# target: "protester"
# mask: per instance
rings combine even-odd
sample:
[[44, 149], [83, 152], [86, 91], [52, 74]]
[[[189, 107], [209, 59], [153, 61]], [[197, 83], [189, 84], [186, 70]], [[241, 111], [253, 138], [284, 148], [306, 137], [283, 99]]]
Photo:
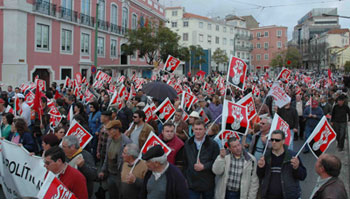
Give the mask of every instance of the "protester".
[[261, 182], [260, 187], [261, 191], [260, 193], [262, 199], [297, 199], [301, 197], [301, 190], [300, 186], [299, 181], [303, 181], [306, 177], [306, 169], [303, 165], [299, 157], [295, 157], [296, 154], [292, 151], [288, 150], [287, 146], [283, 144], [285, 140], [285, 133], [280, 130], [276, 130], [272, 132], [270, 141], [272, 144], [272, 148], [267, 150], [264, 156], [261, 157], [258, 162], [257, 174]]
[[267, 143], [267, 137], [268, 134], [270, 130], [271, 124], [272, 121], [270, 117], [263, 117], [260, 122], [260, 129], [257, 133], [252, 136], [252, 141], [250, 142], [249, 149], [249, 153], [253, 154], [256, 159], [258, 160], [263, 154], [264, 149], [265, 151], [266, 144], [266, 142], [270, 148], [271, 144], [272, 143]]
[[20, 144], [26, 149], [30, 152], [37, 152], [35, 145], [35, 142], [33, 136], [30, 132], [27, 126], [26, 121], [22, 118], [18, 118], [16, 119], [15, 119], [13, 124], [12, 125], [12, 129], [10, 134], [8, 138], [11, 142], [13, 142], [17, 144]]
[[54, 134], [59, 140], [63, 140], [62, 139], [65, 135], [67, 131], [68, 130], [63, 127], [58, 127], [54, 130]]
[[105, 127], [109, 137], [107, 143], [106, 150], [106, 154], [101, 171], [99, 174], [99, 178], [103, 178], [107, 175], [107, 180], [109, 196], [114, 199], [118, 199], [120, 194], [121, 176], [121, 172], [123, 161], [122, 154], [124, 147], [128, 144], [132, 142], [126, 135], [121, 133], [122, 127], [122, 123], [118, 120], [113, 120], [108, 123]]
[[338, 177], [340, 173], [342, 164], [340, 159], [336, 156], [331, 154], [322, 154], [317, 160], [315, 164], [315, 171], [319, 176], [316, 184], [310, 197], [310, 199], [347, 199], [347, 195], [343, 181], [340, 179]]
[[187, 123], [183, 120], [183, 114], [184, 114], [182, 109], [177, 109], [174, 115], [174, 121], [176, 136], [178, 137], [184, 142], [189, 138], [188, 133], [188, 127]]
[[190, 115], [189, 114], [188, 125], [188, 134], [189, 138], [193, 137], [194, 133], [193, 132], [193, 124], [194, 124], [196, 120], [200, 119], [199, 113], [195, 111], [192, 111]]
[[98, 136], [101, 126], [102, 125], [100, 120], [101, 116], [101, 112], [99, 110], [99, 106], [97, 102], [95, 101], [96, 102], [92, 102], [89, 104], [89, 108], [90, 112], [88, 121], [90, 130], [90, 132], [93, 136], [93, 137], [92, 141], [91, 139], [92, 153], [95, 159], [96, 158], [97, 148]]
[[141, 191], [140, 198], [143, 199], [159, 198], [174, 199], [186, 199], [190, 198], [189, 195], [186, 180], [178, 168], [171, 164], [167, 162], [167, 158], [165, 153], [160, 145], [155, 145], [142, 155], [142, 159], [145, 160], [148, 168], [148, 171], [145, 176]]
[[256, 172], [256, 168], [257, 163], [255, 157], [244, 150], [242, 145], [239, 140], [235, 137], [231, 137], [228, 141], [228, 148], [230, 152], [229, 154], [226, 153], [226, 149], [222, 148], [219, 155], [214, 162], [212, 170], [218, 178], [216, 182], [215, 191], [215, 199], [252, 199], [256, 198], [259, 186], [258, 178]]
[[179, 151], [183, 148], [184, 144], [184, 142], [179, 138], [175, 135], [175, 126], [172, 122], [168, 122], [163, 125], [163, 129], [161, 135], [160, 133], [159, 137], [167, 146], [171, 148], [171, 153], [168, 155], [167, 159], [169, 163], [174, 164], [175, 164], [175, 159]]
[[23, 94], [19, 93], [14, 97], [17, 97], [19, 101], [18, 105], [21, 110], [21, 112], [20, 116], [24, 119], [26, 123], [28, 128], [31, 127], [31, 109], [25, 100], [25, 98]]
[[190, 199], [198, 199], [201, 197], [204, 199], [209, 199], [214, 197], [215, 175], [212, 171], [212, 166], [216, 158], [219, 153], [219, 148], [216, 142], [209, 138], [206, 134], [205, 122], [201, 120], [197, 120], [194, 124], [193, 128], [194, 136], [187, 140], [184, 147], [184, 152], [185, 156], [184, 163], [184, 173], [189, 186]]
[[49, 149], [55, 146], [58, 146], [60, 142], [60, 141], [55, 135], [50, 133], [51, 134], [47, 134], [42, 137], [42, 144], [43, 152], [42, 157], [45, 157], [45, 152]]
[[97, 178], [97, 170], [95, 166], [93, 157], [92, 156], [88, 151], [84, 150], [80, 147], [79, 141], [77, 137], [73, 135], [69, 135], [71, 136], [67, 136], [63, 137], [62, 142], [62, 148], [66, 156], [66, 162], [72, 167], [77, 169], [85, 176], [86, 180], [87, 187], [88, 193], [89, 198], [92, 198], [93, 194], [94, 186], [93, 187], [94, 180], [98, 179]]
[[292, 103], [292, 106], [296, 109], [298, 114], [299, 128], [298, 134], [294, 134], [294, 140], [298, 140], [300, 138], [302, 140], [304, 136], [305, 124], [305, 120], [303, 116], [303, 112], [305, 108], [305, 104], [302, 100], [301, 95], [296, 95], [294, 103]]
[[338, 103], [334, 105], [331, 115], [332, 115], [331, 120], [332, 125], [337, 135], [337, 146], [339, 151], [343, 151], [344, 149], [344, 145], [345, 137], [347, 130], [347, 121], [350, 121], [350, 109], [347, 104], [344, 103], [346, 98], [346, 96], [345, 95], [341, 95], [337, 98], [336, 103]]
[[44, 164], [47, 170], [52, 172], [56, 175], [57, 175], [59, 179], [77, 198], [82, 199], [88, 199], [88, 193], [86, 184], [86, 180], [83, 174], [82, 174], [76, 169], [67, 164], [65, 160], [65, 153], [60, 147], [56, 146], [49, 149], [45, 152]]
[[11, 126], [13, 122], [13, 118], [14, 118], [13, 114], [9, 113], [6, 113], [6, 114], [2, 116], [1, 132], [1, 136], [5, 138], [5, 139], [9, 139], [8, 138], [11, 133]]
[[290, 142], [289, 147], [290, 150], [293, 150], [294, 134], [297, 134], [298, 132], [299, 119], [297, 110], [293, 107], [292, 108], [291, 103], [287, 103], [284, 107], [278, 109], [277, 114], [285, 121], [286, 121], [289, 126], [289, 127], [291, 134]]
[[146, 164], [144, 160], [142, 160], [138, 159], [140, 151], [138, 146], [134, 143], [130, 143], [125, 146], [122, 154], [124, 163], [123, 164], [121, 174], [121, 199], [138, 198], [139, 195], [142, 187], [143, 181], [143, 180], [148, 169]]
[[104, 160], [106, 153], [106, 148], [108, 137], [108, 133], [107, 133], [105, 128], [107, 124], [111, 121], [111, 117], [112, 113], [111, 111], [103, 111], [101, 114], [101, 118], [102, 126], [99, 133], [98, 145], [97, 146], [97, 153], [96, 155], [97, 159], [101, 160], [102, 164]]
[[208, 108], [211, 113], [212, 119], [213, 121], [216, 120], [215, 123], [220, 124], [221, 122], [220, 116], [221, 116], [223, 108], [223, 106], [219, 96], [218, 95], [214, 95], [214, 96], [211, 103], [210, 103]]
[[137, 144], [141, 149], [147, 138], [151, 131], [155, 132], [154, 131], [154, 128], [145, 122], [146, 116], [144, 112], [140, 110], [138, 110], [134, 112], [133, 117], [133, 124], [129, 130], [125, 132], [125, 135], [129, 136], [133, 143]]

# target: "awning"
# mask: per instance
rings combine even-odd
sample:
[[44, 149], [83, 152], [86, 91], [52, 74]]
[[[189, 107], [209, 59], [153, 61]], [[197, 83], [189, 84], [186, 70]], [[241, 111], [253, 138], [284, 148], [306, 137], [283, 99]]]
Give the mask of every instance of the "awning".
[[256, 66], [256, 69], [261, 69], [261, 66]]
[[269, 69], [271, 67], [269, 66], [264, 66], [264, 69]]

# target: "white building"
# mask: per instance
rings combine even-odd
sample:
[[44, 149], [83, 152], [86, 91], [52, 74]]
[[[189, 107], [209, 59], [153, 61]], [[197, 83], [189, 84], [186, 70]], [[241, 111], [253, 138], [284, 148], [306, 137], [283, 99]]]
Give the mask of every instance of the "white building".
[[[185, 12], [184, 7], [169, 7], [165, 9], [165, 16], [167, 20], [167, 27], [178, 34], [181, 38], [180, 45], [188, 47], [192, 45], [198, 45], [205, 49], [209, 49], [212, 55], [218, 47], [225, 52], [228, 57], [235, 54], [236, 57], [239, 57], [249, 63], [250, 59], [250, 51], [253, 49], [250, 41], [252, 38], [250, 31], [246, 27], [246, 23], [244, 19], [236, 16], [228, 16], [224, 19], [216, 18], [211, 18]], [[227, 71], [227, 64], [223, 64], [219, 66], [213, 61], [211, 61], [211, 70]]]

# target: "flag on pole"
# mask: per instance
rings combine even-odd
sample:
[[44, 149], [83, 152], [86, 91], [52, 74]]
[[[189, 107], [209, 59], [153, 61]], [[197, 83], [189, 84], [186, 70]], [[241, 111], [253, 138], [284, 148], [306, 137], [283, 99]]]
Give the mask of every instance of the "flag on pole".
[[227, 78], [227, 82], [231, 84], [237, 88], [241, 90], [244, 90], [246, 77], [247, 70], [247, 66], [245, 62], [241, 59], [231, 56], [228, 73]]
[[64, 199], [62, 198], [69, 199], [77, 199], [73, 192], [70, 191], [57, 177], [51, 172], [49, 172], [44, 181], [37, 196], [37, 198], [51, 198]]
[[248, 115], [246, 107], [243, 106], [232, 102], [227, 100], [224, 100], [223, 110], [222, 119], [222, 130], [227, 130], [236, 132], [244, 135], [247, 134], [249, 128], [249, 124]]
[[287, 122], [282, 119], [277, 113], [275, 113], [271, 124], [270, 131], [268, 135], [268, 139], [272, 138], [271, 137], [272, 132], [275, 130], [280, 130], [284, 132], [285, 134], [285, 145], [289, 146], [293, 140], [291, 138], [291, 131]]
[[246, 107], [248, 112], [248, 120], [250, 120], [256, 116], [257, 114], [254, 101], [252, 94], [253, 93], [250, 93], [248, 94], [238, 101], [237, 104], [239, 104]]
[[165, 71], [170, 73], [174, 72], [179, 65], [180, 65], [181, 61], [170, 55], [168, 55], [168, 57], [164, 65], [164, 69]]
[[168, 156], [172, 150], [152, 131], [151, 131], [147, 139], [140, 152], [139, 157], [140, 159], [143, 153], [144, 154], [151, 148], [156, 145], [158, 145], [162, 146], [163, 149], [165, 154]]
[[73, 105], [71, 105], [67, 116], [67, 120], [71, 123], [69, 124], [72, 124], [74, 115], [73, 112]]
[[282, 68], [282, 69], [278, 76], [277, 77], [276, 81], [280, 80], [284, 83], [288, 83], [289, 78], [291, 74], [291, 70], [290, 70], [286, 68]]
[[291, 99], [287, 94], [282, 87], [280, 87], [279, 83], [275, 82], [272, 86], [269, 92], [268, 92], [267, 96], [272, 96], [274, 98], [276, 105], [280, 108], [281, 108], [291, 101]]
[[214, 140], [218, 139], [221, 140], [221, 143], [228, 148], [228, 140], [232, 137], [236, 137], [239, 141], [240, 139], [240, 137], [238, 133], [234, 131], [227, 130], [223, 130], [219, 132], [214, 139]]
[[154, 112], [155, 116], [156, 114], [159, 120], [162, 124], [166, 123], [174, 114], [175, 113], [175, 109], [172, 104], [168, 97], [167, 99], [163, 101], [161, 105], [160, 104]]
[[82, 126], [77, 122], [74, 119], [73, 121], [70, 125], [70, 127], [67, 132], [65, 136], [68, 136], [73, 135], [77, 137], [79, 141], [80, 147], [83, 149], [90, 141], [93, 138], [91, 134]]

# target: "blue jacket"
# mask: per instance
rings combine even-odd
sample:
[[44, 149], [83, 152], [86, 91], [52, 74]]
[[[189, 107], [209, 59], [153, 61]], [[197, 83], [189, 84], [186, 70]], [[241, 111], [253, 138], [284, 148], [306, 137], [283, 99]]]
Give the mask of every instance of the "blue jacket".
[[[324, 114], [322, 108], [321, 108], [318, 106], [317, 108], [313, 108], [310, 110], [310, 106], [306, 106], [303, 113], [303, 116], [306, 120], [306, 126], [308, 126], [312, 128], [315, 128], [318, 123], [323, 116]], [[309, 116], [311, 110], [311, 112], [312, 115], [316, 115], [317, 116], [316, 118], [310, 117]]]
[[[284, 199], [296, 199], [300, 198], [301, 194], [301, 190], [300, 186], [299, 181], [303, 181], [306, 177], [307, 173], [306, 169], [302, 163], [301, 159], [298, 157], [300, 163], [298, 169], [293, 169], [290, 160], [297, 154], [289, 149], [285, 144], [284, 146], [285, 152], [284, 159], [282, 164], [281, 177], [282, 190]], [[261, 195], [263, 199], [267, 197], [266, 195], [269, 187], [271, 174], [271, 149], [267, 149], [265, 156], [265, 166], [257, 169], [257, 174], [261, 182], [260, 188], [261, 190]]]
[[93, 115], [92, 111], [89, 115], [88, 124], [89, 122], [89, 127], [91, 131], [91, 134], [94, 136], [96, 132], [99, 132], [102, 124], [100, 120], [101, 116], [101, 112], [99, 111], [98, 111]]
[[[33, 137], [31, 133], [27, 132], [24, 132], [22, 136], [20, 136], [19, 143], [23, 145], [24, 148], [30, 152], [38, 152], [34, 150], [37, 148], [35, 146], [35, 142]], [[9, 141], [11, 141], [13, 136], [17, 133], [10, 133], [9, 137], [8, 138]]]

